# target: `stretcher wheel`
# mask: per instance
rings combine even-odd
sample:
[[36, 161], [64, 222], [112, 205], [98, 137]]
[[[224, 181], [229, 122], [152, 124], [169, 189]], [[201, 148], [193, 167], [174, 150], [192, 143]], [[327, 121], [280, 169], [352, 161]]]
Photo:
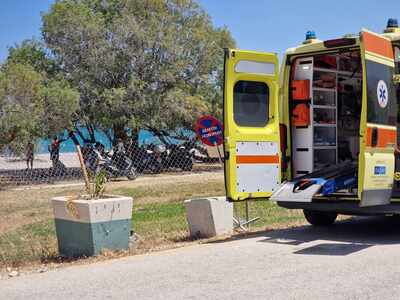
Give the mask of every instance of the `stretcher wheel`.
[[308, 210], [304, 209], [303, 212], [306, 219], [311, 225], [318, 226], [325, 226], [332, 225], [335, 221], [338, 215], [337, 213], [333, 212], [328, 212], [318, 211]]

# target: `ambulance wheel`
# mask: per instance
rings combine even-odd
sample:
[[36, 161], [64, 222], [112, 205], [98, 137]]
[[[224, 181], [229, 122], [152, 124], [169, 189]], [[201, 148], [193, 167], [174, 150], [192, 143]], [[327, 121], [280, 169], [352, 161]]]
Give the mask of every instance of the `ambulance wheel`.
[[333, 212], [313, 211], [304, 209], [303, 212], [306, 219], [311, 225], [318, 226], [327, 226], [332, 225], [335, 221], [338, 215], [337, 213]]

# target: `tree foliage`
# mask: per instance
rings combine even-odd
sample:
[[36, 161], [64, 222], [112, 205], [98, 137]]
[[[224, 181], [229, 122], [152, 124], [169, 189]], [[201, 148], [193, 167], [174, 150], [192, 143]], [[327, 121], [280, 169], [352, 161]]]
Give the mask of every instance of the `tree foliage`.
[[43, 100], [41, 96], [41, 83], [42, 79], [41, 75], [34, 70], [32, 66], [19, 64], [9, 64], [0, 71], [0, 149], [6, 145], [10, 145], [18, 139], [26, 141], [31, 135], [35, 135], [40, 132], [40, 116], [44, 106]]
[[168, 129], [191, 128], [194, 120], [202, 114], [211, 113], [218, 116], [221, 112], [223, 64], [223, 47], [234, 47], [234, 42], [227, 28], [215, 28], [209, 17], [194, 0], [58, 0], [52, 6], [49, 12], [43, 15], [42, 40], [27, 40], [10, 48], [7, 60], [0, 68], [0, 150], [6, 145], [12, 148], [21, 150], [28, 140], [64, 133], [66, 129], [83, 137], [79, 127], [86, 126], [93, 139], [95, 128], [107, 132], [110, 139], [126, 136], [126, 128], [130, 128], [132, 133], [146, 126]]
[[22, 64], [31, 66], [38, 72], [47, 77], [51, 77], [56, 75], [59, 71], [58, 65], [54, 59], [50, 57], [48, 51], [41, 41], [33, 40], [25, 40], [21, 43], [9, 48], [9, 54], [6, 63]]
[[138, 128], [146, 125], [166, 128], [191, 127], [193, 120], [203, 113], [220, 113], [222, 100], [221, 93], [221, 83], [223, 63], [222, 47], [234, 47], [234, 42], [227, 28], [214, 28], [208, 15], [192, 0], [61, 0], [56, 2], [48, 13], [43, 16], [43, 37], [47, 46], [51, 51], [64, 75], [80, 92], [79, 122], [100, 129], [114, 128], [114, 133], [122, 132], [125, 127]]
[[33, 140], [61, 133], [67, 128], [71, 127], [74, 114], [78, 111], [79, 93], [70, 87], [69, 83], [55, 72], [55, 63], [47, 57], [42, 47], [35, 41], [25, 41], [20, 45], [11, 48], [9, 56], [0, 70], [0, 151], [5, 146], [17, 153], [21, 153], [28, 140]]

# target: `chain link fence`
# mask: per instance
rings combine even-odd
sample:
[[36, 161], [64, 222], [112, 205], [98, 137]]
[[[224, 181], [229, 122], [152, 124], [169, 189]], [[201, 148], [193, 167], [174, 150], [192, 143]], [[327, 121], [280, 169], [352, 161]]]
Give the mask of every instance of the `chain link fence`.
[[[83, 163], [89, 173], [106, 172], [108, 179], [105, 193], [129, 196], [135, 200], [132, 215], [132, 228], [135, 240], [130, 253], [140, 253], [191, 242], [187, 223], [184, 203], [186, 199], [216, 196], [223, 196], [225, 192], [223, 168], [216, 148], [210, 148], [207, 154], [195, 144], [185, 143], [168, 145], [160, 144], [135, 146], [131, 143], [121, 143], [107, 149], [96, 143], [84, 145], [81, 149]], [[85, 186], [77, 151], [65, 151], [60, 143], [59, 152], [53, 153], [52, 140], [46, 144], [46, 151], [38, 151], [36, 146], [32, 156], [27, 148], [21, 149], [21, 154], [17, 155], [4, 151], [0, 157], [0, 266], [21, 265], [34, 261], [39, 262], [57, 262], [59, 258], [50, 198], [57, 196], [77, 196], [85, 193]], [[234, 203], [235, 219], [242, 223], [249, 219], [258, 218], [245, 229], [256, 230], [290, 224], [297, 224], [303, 222], [300, 212], [284, 210], [271, 203], [264, 201], [249, 202], [247, 211], [245, 202]], [[242, 232], [244, 228], [236, 227], [237, 232]]]
[[[187, 173], [200, 171], [221, 169], [221, 163], [216, 150], [211, 147], [206, 148], [194, 140], [181, 141], [177, 140], [146, 144], [140, 144], [131, 138], [123, 142], [119, 141], [112, 146], [100, 142], [86, 143], [79, 145], [85, 167], [90, 174], [95, 174], [103, 170], [109, 180], [119, 180], [123, 179], [134, 180], [143, 175], [153, 175], [165, 173]], [[0, 187], [64, 182], [74, 180], [79, 180], [82, 176], [82, 172], [77, 147], [69, 140], [54, 138], [53, 140], [41, 141], [35, 144], [30, 141], [24, 145], [9, 147], [4, 147], [0, 155]]]
[[50, 199], [56, 196], [77, 196], [86, 193], [82, 169], [78, 153], [80, 152], [83, 164], [91, 179], [101, 171], [108, 177], [105, 193], [131, 196], [134, 200], [134, 208], [132, 214], [134, 236], [136, 240], [132, 251], [141, 252], [189, 240], [185, 209], [183, 203], [185, 199], [224, 194], [222, 165], [215, 149], [203, 149], [195, 141], [185, 141], [181, 142], [136, 144], [131, 141], [116, 143], [113, 147], [97, 143], [85, 143], [80, 147], [71, 146], [71, 142], [54, 139], [43, 143], [29, 144], [19, 147], [5, 148], [0, 157], [0, 265], [18, 265], [33, 261], [52, 261], [58, 257], [54, 223]]

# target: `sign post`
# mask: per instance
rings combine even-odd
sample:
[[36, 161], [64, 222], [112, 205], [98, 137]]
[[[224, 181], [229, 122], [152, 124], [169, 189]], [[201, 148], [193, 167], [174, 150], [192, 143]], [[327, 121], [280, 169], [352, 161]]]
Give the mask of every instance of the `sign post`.
[[197, 120], [195, 130], [198, 137], [203, 143], [203, 144], [214, 147], [217, 147], [217, 149], [220, 161], [222, 164], [222, 156], [220, 152], [219, 146], [223, 143], [223, 126], [221, 122], [217, 119], [211, 116], [203, 116]]

